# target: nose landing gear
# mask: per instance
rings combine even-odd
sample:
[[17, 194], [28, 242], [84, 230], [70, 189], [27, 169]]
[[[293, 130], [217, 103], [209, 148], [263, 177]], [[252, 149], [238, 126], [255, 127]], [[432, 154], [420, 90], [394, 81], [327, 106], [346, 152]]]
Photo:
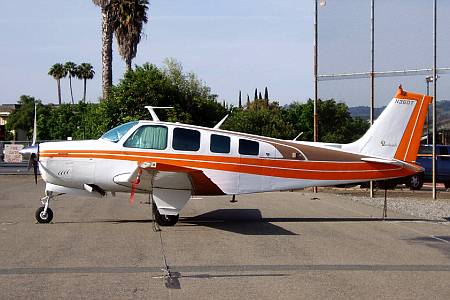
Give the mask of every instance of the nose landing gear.
[[35, 213], [35, 217], [38, 223], [49, 223], [52, 221], [53, 217], [53, 212], [50, 208], [49, 205], [50, 199], [54, 197], [52, 192], [47, 192], [47, 195], [41, 199], [41, 202], [43, 206], [38, 208]]

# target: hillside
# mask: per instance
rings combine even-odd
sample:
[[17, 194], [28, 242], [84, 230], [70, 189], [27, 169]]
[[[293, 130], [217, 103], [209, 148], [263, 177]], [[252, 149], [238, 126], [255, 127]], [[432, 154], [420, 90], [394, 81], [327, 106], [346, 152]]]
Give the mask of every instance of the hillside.
[[[437, 101], [436, 112], [437, 110], [437, 117], [438, 127], [450, 128], [450, 101], [448, 100]], [[370, 108], [367, 106], [358, 106], [356, 107], [349, 107], [349, 111], [352, 117], [359, 117], [368, 121], [370, 117]], [[385, 107], [375, 108], [375, 119], [381, 114]], [[431, 105], [430, 110], [431, 112]]]

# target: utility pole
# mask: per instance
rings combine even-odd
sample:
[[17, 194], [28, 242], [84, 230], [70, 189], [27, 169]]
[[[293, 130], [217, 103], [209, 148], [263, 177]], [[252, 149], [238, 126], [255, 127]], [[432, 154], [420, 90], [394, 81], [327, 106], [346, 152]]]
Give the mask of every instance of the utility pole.
[[437, 91], [437, 31], [437, 0], [434, 0], [433, 5], [433, 25], [434, 23], [433, 30], [433, 70], [433, 105], [432, 103], [433, 110], [433, 127], [432, 144], [433, 142], [432, 151], [432, 198], [436, 200], [436, 123], [437, 125], [436, 118], [437, 114], [436, 113]]
[[[314, 142], [318, 142], [318, 115], [317, 111], [318, 91], [318, 0], [314, 0], [314, 122], [313, 128], [314, 138]], [[317, 187], [314, 187], [314, 193], [317, 193]]]
[[[374, 76], [375, 68], [375, 60], [374, 53], [375, 55], [374, 38], [374, 9], [375, 3], [374, 5], [374, 0], [371, 0], [371, 99], [370, 116], [370, 120], [371, 126], [373, 125], [374, 121], [374, 113], [375, 91], [375, 74]], [[374, 199], [374, 186], [373, 181], [370, 181], [370, 197]]]

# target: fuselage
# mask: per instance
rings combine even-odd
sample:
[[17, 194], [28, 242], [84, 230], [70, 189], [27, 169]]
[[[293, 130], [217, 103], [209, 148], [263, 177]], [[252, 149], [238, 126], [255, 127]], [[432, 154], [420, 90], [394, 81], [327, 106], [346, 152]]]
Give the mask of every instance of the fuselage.
[[[420, 169], [411, 164], [388, 164], [380, 162], [364, 160], [367, 156], [342, 150], [340, 145], [330, 145], [315, 143], [282, 140], [222, 130], [175, 123], [143, 121], [125, 124], [110, 131], [98, 140], [55, 142], [40, 144], [39, 160], [42, 177], [48, 184], [83, 190], [86, 184], [97, 187], [104, 191], [117, 192], [129, 192], [140, 165], [144, 163], [152, 164], [155, 170], [169, 175], [190, 170], [189, 179], [192, 186], [192, 194], [203, 195], [238, 194], [302, 188], [312, 186], [322, 186], [407, 176], [417, 173]], [[152, 192], [152, 175], [144, 175], [137, 188], [137, 192]]]

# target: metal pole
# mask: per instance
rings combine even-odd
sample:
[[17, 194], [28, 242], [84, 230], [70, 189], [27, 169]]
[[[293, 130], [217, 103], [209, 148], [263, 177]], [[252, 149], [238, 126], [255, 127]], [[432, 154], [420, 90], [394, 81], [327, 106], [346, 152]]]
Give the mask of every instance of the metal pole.
[[[430, 144], [429, 139], [429, 134], [430, 118], [430, 113], [428, 110], [427, 115], [427, 145], [429, 145]], [[427, 87], [426, 91], [426, 95], [429, 96], [429, 77], [426, 77], [426, 83]]]
[[433, 31], [433, 52], [434, 50], [433, 56], [434, 60], [433, 65], [433, 101], [433, 133], [432, 140], [433, 144], [432, 151], [432, 198], [436, 200], [436, 123], [437, 125], [436, 118], [436, 107], [437, 97], [436, 93], [437, 87], [437, 32], [437, 0], [434, 0], [433, 9], [434, 7], [433, 16], [433, 24], [434, 22]]
[[318, 142], [318, 116], [317, 112], [318, 90], [318, 0], [313, 0], [315, 1], [314, 6], [314, 142]]
[[[371, 126], [373, 125], [374, 121], [374, 110], [375, 88], [375, 78], [374, 74], [375, 70], [375, 60], [374, 53], [375, 55], [374, 40], [374, 9], [375, 3], [374, 5], [374, 0], [371, 0], [371, 97], [370, 118]], [[370, 197], [373, 198], [374, 196], [373, 181], [370, 181]]]
[[[318, 116], [317, 112], [318, 90], [318, 0], [314, 0], [314, 122], [314, 134], [314, 142], [318, 142]], [[314, 192], [317, 193], [317, 187], [314, 187]]]

